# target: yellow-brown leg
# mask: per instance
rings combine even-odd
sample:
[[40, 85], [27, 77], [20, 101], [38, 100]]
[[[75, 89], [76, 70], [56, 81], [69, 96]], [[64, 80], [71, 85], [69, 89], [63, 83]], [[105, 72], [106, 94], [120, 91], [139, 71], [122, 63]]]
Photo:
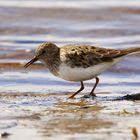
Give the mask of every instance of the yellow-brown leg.
[[75, 98], [74, 97], [74, 96], [81, 92], [84, 88], [83, 80], [82, 82], [81, 80], [81, 85], [80, 89], [70, 96], [69, 99]]
[[96, 78], [96, 82], [94, 86], [89, 95], [92, 96], [96, 96], [96, 93], [95, 95], [94, 91], [96, 88], [99, 82], [99, 78], [97, 76]]

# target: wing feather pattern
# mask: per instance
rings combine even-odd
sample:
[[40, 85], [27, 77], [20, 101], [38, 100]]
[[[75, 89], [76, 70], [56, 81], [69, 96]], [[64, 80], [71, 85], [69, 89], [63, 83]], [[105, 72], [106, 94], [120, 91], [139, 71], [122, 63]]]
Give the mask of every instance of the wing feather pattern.
[[62, 61], [72, 67], [81, 67], [86, 68], [92, 66], [97, 65], [104, 62], [111, 62], [116, 58], [121, 57], [127, 53], [121, 50], [109, 49], [105, 48], [101, 48], [93, 46], [83, 45], [68, 45], [66, 46], [65, 46], [60, 49], [61, 51], [61, 61]]

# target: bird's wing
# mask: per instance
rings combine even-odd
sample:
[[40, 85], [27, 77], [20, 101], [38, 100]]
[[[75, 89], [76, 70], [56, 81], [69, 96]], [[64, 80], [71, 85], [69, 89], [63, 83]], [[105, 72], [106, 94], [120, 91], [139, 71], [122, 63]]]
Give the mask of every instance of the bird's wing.
[[76, 45], [74, 46], [66, 46], [61, 48], [61, 60], [65, 63], [72, 67], [83, 67], [85, 68], [96, 65], [100, 63], [106, 62], [110, 62], [114, 60], [115, 58], [120, 57], [126, 54], [120, 50], [111, 49], [101, 48], [93, 46], [89, 46], [85, 45], [79, 46], [81, 45], [77, 46]]

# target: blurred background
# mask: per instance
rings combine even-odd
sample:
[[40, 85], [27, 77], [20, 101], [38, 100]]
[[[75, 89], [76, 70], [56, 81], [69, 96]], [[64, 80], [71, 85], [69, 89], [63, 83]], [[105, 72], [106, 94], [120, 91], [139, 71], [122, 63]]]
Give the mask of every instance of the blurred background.
[[[39, 44], [46, 41], [53, 42], [60, 46], [70, 43], [83, 44], [88, 44], [97, 45], [102, 47], [115, 48], [122, 48], [138, 46], [140, 45], [140, 0], [107, 0], [38, 0], [0, 0], [0, 72], [2, 73], [0, 76], [0, 91], [4, 92], [29, 91], [34, 91], [41, 92], [52, 90], [51, 86], [54, 84], [59, 84], [63, 86], [65, 82], [52, 76], [47, 71], [43, 71], [45, 68], [40, 65], [34, 66], [27, 70], [24, 70], [23, 65], [20, 65], [25, 63], [33, 56], [34, 50]], [[125, 60], [109, 70], [107, 73], [103, 74], [104, 77], [108, 76], [108, 74], [113, 77], [109, 84], [115, 83], [114, 76], [118, 78], [117, 83], [123, 80], [124, 83], [131, 82], [127, 84], [130, 85], [133, 80], [136, 76], [135, 82], [136, 80], [135, 87], [139, 84], [137, 79], [140, 72], [139, 54], [129, 57], [125, 58]], [[109, 79], [103, 78], [103, 85], [107, 84], [108, 80]], [[67, 85], [65, 90], [73, 90], [68, 88]], [[24, 88], [24, 85], [27, 85], [27, 89]], [[123, 78], [119, 80], [122, 76], [123, 74]], [[60, 92], [62, 89], [60, 87]], [[41, 80], [38, 82], [36, 81]]]

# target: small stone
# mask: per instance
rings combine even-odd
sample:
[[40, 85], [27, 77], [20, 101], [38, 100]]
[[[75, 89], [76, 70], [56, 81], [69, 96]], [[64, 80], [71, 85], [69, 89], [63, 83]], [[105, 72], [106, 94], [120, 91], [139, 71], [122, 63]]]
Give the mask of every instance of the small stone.
[[5, 132], [1, 132], [3, 133], [0, 133], [0, 137], [2, 138], [6, 137], [10, 135], [10, 133]]

